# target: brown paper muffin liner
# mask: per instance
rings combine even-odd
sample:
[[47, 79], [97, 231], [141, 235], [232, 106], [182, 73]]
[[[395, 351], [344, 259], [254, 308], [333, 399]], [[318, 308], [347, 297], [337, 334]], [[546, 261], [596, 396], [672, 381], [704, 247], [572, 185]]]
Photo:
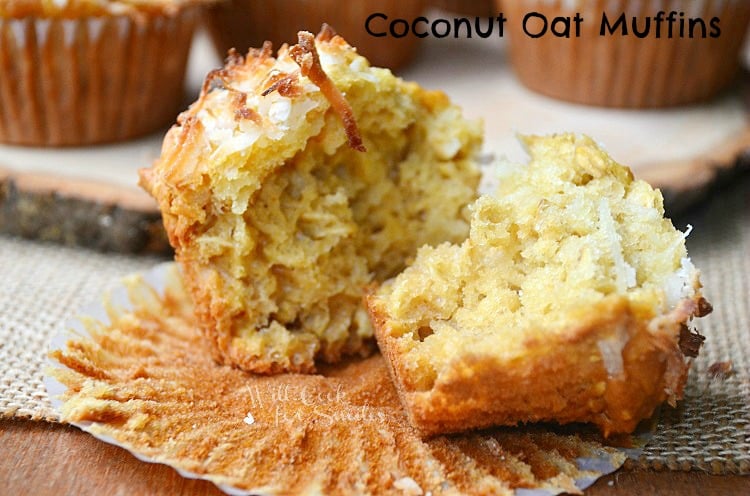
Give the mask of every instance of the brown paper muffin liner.
[[207, 17], [209, 29], [217, 49], [222, 57], [233, 47], [244, 54], [250, 47], [259, 47], [268, 39], [277, 47], [282, 43], [296, 43], [298, 30], [304, 30], [317, 33], [323, 23], [329, 24], [374, 65], [394, 69], [403, 66], [412, 59], [416, 51], [419, 39], [411, 34], [398, 39], [392, 36], [376, 37], [368, 33], [365, 27], [366, 20], [372, 13], [384, 13], [389, 19], [378, 18], [373, 21], [373, 29], [388, 30], [388, 23], [394, 19], [399, 18], [409, 21], [423, 12], [427, 0], [397, 0], [342, 2], [335, 0], [308, 1], [302, 0], [277, 0], [266, 2], [251, 0], [231, 0], [219, 3], [210, 8]]
[[83, 145], [124, 140], [151, 132], [174, 120], [183, 101], [183, 80], [193, 32], [198, 17], [195, 8], [185, 8], [171, 14], [127, 16], [91, 17], [73, 19], [41, 18], [0, 19], [0, 142], [13, 144], [45, 146]]
[[[674, 106], [702, 101], [711, 98], [731, 83], [739, 67], [739, 54], [750, 17], [750, 2], [737, 0], [674, 0], [662, 2], [644, 2], [640, 0], [593, 0], [589, 2], [558, 0], [535, 0], [497, 1], [505, 11], [511, 31], [511, 61], [521, 82], [532, 90], [553, 97], [579, 103], [612, 107], [641, 108]], [[709, 20], [713, 17], [719, 17], [721, 32], [718, 38], [664, 37], [667, 24], [662, 24], [662, 37], [656, 38], [653, 18], [650, 33], [645, 39], [634, 36], [631, 30], [631, 18], [638, 17], [642, 29], [645, 17], [654, 17], [661, 10], [685, 13], [685, 28], [687, 34], [688, 18], [702, 17], [710, 34]], [[554, 16], [572, 16], [579, 11], [583, 18], [580, 37], [560, 38], [548, 32], [539, 38], [528, 37], [522, 30], [523, 17], [530, 12], [542, 12], [550, 22]], [[604, 11], [611, 23], [624, 12], [628, 22], [628, 36], [620, 34], [601, 36], [599, 31]], [[679, 34], [679, 23], [674, 23], [675, 34]]]
[[195, 319], [194, 310], [177, 265], [169, 263], [127, 277], [98, 302], [82, 310], [82, 316], [51, 341], [51, 361], [43, 383], [63, 422], [71, 423], [103, 441], [127, 449], [140, 460], [168, 464], [185, 477], [211, 480], [223, 491], [232, 495], [349, 494], [406, 495], [479, 494], [549, 496], [563, 492], [579, 494], [600, 476], [616, 470], [629, 457], [637, 457], [650, 433], [619, 439], [627, 448], [610, 446], [585, 425], [559, 427], [534, 425], [483, 430], [422, 440], [408, 423], [381, 355], [324, 367], [319, 374], [254, 375], [213, 361]]

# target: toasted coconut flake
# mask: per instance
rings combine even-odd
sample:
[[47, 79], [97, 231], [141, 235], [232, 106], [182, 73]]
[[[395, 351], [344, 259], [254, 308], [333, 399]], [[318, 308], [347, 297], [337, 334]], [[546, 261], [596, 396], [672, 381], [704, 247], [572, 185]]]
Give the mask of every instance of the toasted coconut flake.
[[261, 96], [265, 96], [277, 90], [281, 96], [288, 97], [292, 97], [300, 95], [303, 92], [299, 85], [299, 73], [295, 72], [294, 73], [286, 74], [278, 73], [269, 78], [270, 85], [261, 94]]
[[338, 89], [323, 70], [315, 45], [315, 38], [310, 32], [300, 31], [298, 35], [298, 44], [290, 48], [289, 52], [294, 61], [299, 65], [302, 75], [308, 77], [321, 91], [343, 122], [349, 145], [353, 149], [362, 152], [366, 151], [353, 114], [352, 108]]
[[[225, 60], [225, 67], [231, 67], [240, 66], [244, 64], [244, 58], [235, 48], [231, 48], [228, 52], [227, 56]], [[268, 54], [270, 57], [271, 51], [271, 47], [269, 44], [268, 49]], [[263, 49], [266, 49], [266, 44], [264, 44]], [[269, 41], [265, 43], [270, 43]]]
[[253, 109], [247, 107], [247, 94], [236, 90], [231, 90], [233, 94], [233, 104], [235, 107], [234, 115], [236, 121], [245, 120], [251, 120], [259, 125], [262, 123], [262, 117]]
[[701, 347], [706, 338], [695, 330], [691, 330], [686, 324], [683, 324], [680, 329], [679, 343], [680, 349], [686, 357], [694, 358], [698, 356]]
[[218, 68], [210, 71], [204, 80], [201, 90], [201, 94], [202, 96], [208, 93], [215, 88], [224, 88], [228, 74], [225, 68]]
[[316, 38], [320, 41], [329, 41], [338, 34], [333, 27], [326, 23], [322, 23], [321, 29]]
[[734, 375], [733, 362], [730, 360], [726, 361], [722, 361], [716, 362], [709, 366], [708, 370], [708, 374], [712, 380], [713, 379], [724, 380]]
[[[260, 49], [255, 48], [251, 48], [248, 50], [247, 59], [256, 59], [262, 61], [272, 57], [273, 55], [273, 45], [271, 41], [266, 40]], [[230, 56], [235, 49], [230, 49]], [[240, 58], [240, 60], [240, 66], [242, 62]]]
[[695, 317], [703, 317], [709, 315], [713, 310], [713, 306], [702, 296], [697, 303], [697, 309], [695, 313]]

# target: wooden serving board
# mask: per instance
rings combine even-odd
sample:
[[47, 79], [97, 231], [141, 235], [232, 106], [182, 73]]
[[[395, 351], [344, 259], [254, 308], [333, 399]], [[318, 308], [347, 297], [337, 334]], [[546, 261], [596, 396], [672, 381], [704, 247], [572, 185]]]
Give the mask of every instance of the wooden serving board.
[[[521, 163], [526, 158], [515, 137], [517, 133], [532, 134], [571, 131], [589, 134], [603, 144], [617, 160], [632, 167], [636, 175], [663, 189], [671, 214], [699, 200], [719, 178], [745, 168], [749, 161], [741, 159], [750, 146], [750, 132], [744, 98], [745, 89], [741, 83], [712, 102], [684, 108], [652, 111], [603, 109], [570, 104], [545, 97], [526, 90], [515, 78], [507, 61], [505, 40], [459, 39], [427, 39], [414, 63], [399, 74], [406, 79], [414, 80], [426, 87], [444, 90], [472, 118], [483, 118], [486, 133], [485, 152]], [[169, 249], [155, 202], [137, 187], [137, 170], [150, 165], [159, 153], [163, 131], [139, 140], [113, 145], [82, 148], [46, 149], [0, 146], [0, 231], [23, 236], [122, 252], [165, 252]], [[204, 75], [220, 63], [206, 36], [198, 34], [190, 62], [188, 78], [191, 100], [196, 96]]]
[[[155, 201], [138, 186], [138, 170], [149, 166], [159, 155], [165, 129], [151, 135], [131, 141], [108, 145], [62, 148], [40, 148], [0, 145], [0, 232], [30, 238], [123, 253], [170, 253], [171, 249], [161, 223], [161, 217]], [[197, 97], [205, 74], [222, 64], [204, 32], [196, 36], [188, 68], [186, 106]]]

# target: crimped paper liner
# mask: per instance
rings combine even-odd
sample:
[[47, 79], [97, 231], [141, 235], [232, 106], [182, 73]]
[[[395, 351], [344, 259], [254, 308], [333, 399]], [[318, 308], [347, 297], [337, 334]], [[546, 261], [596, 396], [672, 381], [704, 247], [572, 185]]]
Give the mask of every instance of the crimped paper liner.
[[233, 47], [244, 53], [251, 47], [260, 47], [264, 41], [269, 40], [277, 47], [282, 43], [297, 43], [296, 33], [301, 29], [317, 33], [324, 22], [330, 25], [374, 65], [393, 69], [401, 67], [410, 61], [415, 54], [420, 39], [410, 34], [402, 38], [396, 38], [392, 36], [376, 37], [368, 34], [365, 28], [365, 21], [372, 13], [383, 13], [388, 16], [388, 20], [379, 19], [373, 22], [373, 29], [388, 30], [388, 22], [397, 18], [410, 20], [420, 15], [427, 4], [426, 0], [369, 0], [345, 2], [334, 0], [307, 1], [303, 0], [278, 0], [263, 2], [252, 0], [232, 0], [211, 6], [207, 15], [208, 26], [216, 47], [222, 57]]
[[[68, 322], [66, 331], [52, 338], [49, 351], [66, 351], [69, 339], [92, 339], [85, 322], [94, 322], [109, 323], [108, 309], [118, 308], [120, 312], [127, 312], [133, 309], [125, 279], [130, 280], [130, 290], [134, 282], [140, 278], [142, 286], [152, 288], [163, 297], [166, 287], [173, 285], [180, 276], [178, 267], [173, 263], [162, 263], [146, 273], [132, 275], [126, 278], [100, 302], [85, 306], [78, 318]], [[104, 442], [124, 448], [141, 461], [152, 463], [163, 463], [173, 468], [183, 477], [210, 481], [227, 494], [237, 495], [260, 494], [276, 494], [275, 490], [270, 492], [261, 487], [254, 489], [241, 489], [227, 482], [227, 477], [221, 474], [197, 473], [186, 469], [177, 462], [162, 458], [158, 460], [139, 451], [134, 447], [120, 442], [112, 437], [97, 430], [94, 422], [72, 422], [76, 426]], [[594, 457], [576, 458], [575, 463], [578, 470], [588, 472], [586, 476], [574, 481], [575, 487], [581, 490], [586, 489], [600, 477], [611, 473], [618, 469], [623, 460], [615, 461], [612, 454], [603, 449], [597, 449]], [[44, 378], [44, 384], [53, 407], [60, 415], [63, 402], [60, 398], [68, 388], [54, 377], [53, 369], [65, 369], [64, 365], [48, 359], [49, 367]], [[573, 490], [573, 487], [550, 487], [550, 482], [554, 483], [557, 477], [544, 482], [548, 485], [543, 488], [526, 488], [514, 490], [517, 496], [547, 496]], [[651, 436], [651, 431], [645, 430], [632, 437], [634, 447], [618, 449], [629, 458], [637, 459]], [[404, 478], [414, 482], [408, 475]]]
[[[675, 106], [710, 99], [731, 83], [739, 67], [739, 54], [750, 17], [750, 2], [743, 0], [667, 0], [660, 2], [636, 0], [596, 0], [581, 2], [566, 0], [496, 0], [505, 11], [511, 31], [511, 60], [518, 77], [530, 89], [549, 96], [574, 102], [609, 107], [642, 108]], [[649, 36], [641, 40], [631, 33], [630, 18], [639, 17], [641, 30], [645, 17], [654, 17], [660, 10], [685, 13], [686, 33], [688, 18], [702, 17], [710, 33], [709, 20], [715, 16], [720, 18], [721, 35], [717, 38], [656, 38], [653, 18]], [[550, 31], [535, 40], [521, 30], [524, 15], [534, 11], [543, 13], [550, 22], [554, 16], [572, 16], [579, 11], [584, 20], [581, 24], [581, 38], [557, 38]], [[611, 22], [624, 12], [628, 21], [628, 36], [622, 36], [619, 31], [615, 35], [599, 36], [599, 30], [603, 11]], [[679, 32], [679, 23], [674, 23], [675, 34]], [[662, 23], [662, 37], [668, 24]]]
[[154, 131], [174, 120], [182, 104], [184, 75], [193, 32], [197, 19], [197, 8], [189, 7], [167, 14], [97, 17], [73, 19], [39, 18], [0, 19], [0, 142], [24, 145], [83, 145], [124, 140]]

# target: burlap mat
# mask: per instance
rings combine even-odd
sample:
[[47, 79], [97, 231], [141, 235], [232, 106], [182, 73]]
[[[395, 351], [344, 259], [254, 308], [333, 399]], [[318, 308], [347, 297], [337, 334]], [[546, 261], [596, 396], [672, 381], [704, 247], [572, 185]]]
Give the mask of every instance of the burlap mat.
[[[707, 337], [706, 343], [692, 371], [684, 400], [677, 409], [663, 408], [659, 426], [649, 445], [635, 465], [653, 469], [702, 470], [718, 474], [750, 474], [750, 180], [714, 197], [710, 203], [675, 223], [682, 229], [688, 221], [696, 227], [689, 239], [690, 254], [702, 272], [707, 296], [714, 304], [715, 312], [703, 321], [700, 328]], [[158, 259], [108, 255], [0, 237], [0, 416], [54, 421], [58, 418], [49, 403], [42, 382], [47, 342], [82, 305], [98, 300], [102, 292], [127, 273], [149, 269]], [[712, 378], [709, 369], [714, 363], [731, 361], [734, 373], [727, 378]]]

